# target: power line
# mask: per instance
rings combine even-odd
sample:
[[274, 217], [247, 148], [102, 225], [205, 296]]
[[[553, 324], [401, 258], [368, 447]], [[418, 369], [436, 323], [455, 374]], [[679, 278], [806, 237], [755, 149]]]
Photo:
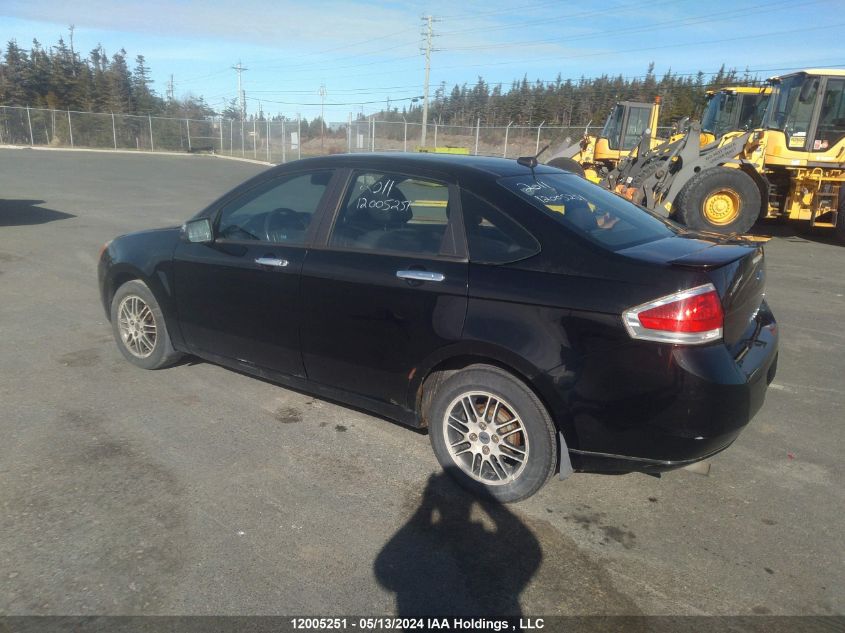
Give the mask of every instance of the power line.
[[[347, 102], [301, 102], [281, 101], [266, 99], [262, 99], [264, 102], [283, 105], [306, 106], [319, 106], [323, 105], [332, 106], [354, 106], [367, 105], [379, 103], [384, 103], [384, 99], [378, 99], [365, 101]], [[394, 102], [409, 101], [417, 101], [423, 98], [421, 94], [417, 96], [390, 100]], [[246, 100], [258, 101], [258, 97], [251, 97], [247, 96]]]
[[[674, 48], [698, 44], [708, 44], [727, 41], [733, 41], [766, 37], [778, 33], [766, 33], [754, 35], [746, 35], [739, 37], [716, 40], [707, 40], [699, 42], [681, 43], [650, 47], [641, 47], [619, 51], [603, 51], [564, 56], [557, 55], [553, 57], [532, 58], [532, 62], [547, 60], [575, 59], [589, 57], [596, 57], [621, 53]], [[455, 64], [440, 68], [445, 70], [480, 67], [503, 66], [527, 63], [525, 59], [500, 62], [488, 62], [481, 64]], [[372, 66], [381, 61], [368, 61], [338, 66], [333, 66], [330, 70], [346, 70]], [[320, 65], [309, 64], [302, 66], [286, 66], [285, 69], [290, 73], [300, 70], [307, 70], [311, 73], [325, 69]], [[392, 59], [391, 64], [403, 61], [417, 59], [416, 54]], [[359, 77], [368, 77], [377, 75], [381, 73], [355, 75]], [[390, 47], [379, 51], [375, 51], [370, 54], [374, 54], [398, 47]], [[508, 44], [502, 44], [496, 48], [507, 48]], [[599, 37], [601, 34], [593, 34], [589, 37]], [[700, 16], [696, 19], [704, 19], [704, 16]], [[784, 33], [792, 33], [797, 31], [787, 31]], [[301, 79], [296, 81], [301, 84]]]
[[[828, 30], [845, 25], [845, 23], [837, 23], [835, 24], [827, 24], [811, 27], [803, 27], [795, 29], [754, 34], [749, 34], [728, 38], [702, 40], [694, 42], [685, 42], [647, 47], [640, 47], [629, 49], [606, 51], [549, 57], [534, 57], [532, 61], [567, 60], [575, 59], [656, 50], [662, 50], [699, 45], [709, 45], [726, 42], [765, 38], [774, 36], [795, 34], [818, 30]], [[461, 64], [441, 67], [441, 70], [497, 66], [504, 66], [518, 64], [526, 64], [526, 59], [500, 62], [489, 62], [482, 64]]]
[[221, 70], [198, 76], [190, 77], [186, 79], [181, 79], [179, 83], [193, 83], [212, 77], [227, 73], [231, 70], [231, 66]]
[[[495, 31], [508, 30], [539, 24], [547, 24], [553, 21], [558, 20], [588, 17], [600, 15], [608, 15], [609, 11], [617, 11], [632, 8], [641, 8], [643, 3], [630, 3], [617, 5], [613, 7], [604, 7], [599, 10], [593, 10], [577, 13], [567, 13], [528, 20], [499, 26], [485, 27], [482, 32], [485, 34]], [[468, 33], [478, 33], [479, 27], [476, 23], [474, 26], [451, 31], [445, 31], [440, 34], [443, 36]], [[649, 9], [668, 4], [676, 5], [679, 0], [659, 0], [649, 4]]]
[[[372, 38], [309, 53], [302, 54], [292, 57], [284, 58], [284, 67], [287, 68], [287, 64], [292, 60], [302, 59], [306, 59], [322, 55], [328, 53], [357, 47], [363, 44], [368, 44], [373, 42]], [[383, 36], [379, 39], [393, 39], [415, 30], [415, 27], [410, 27], [394, 33]], [[402, 44], [382, 49], [378, 49], [372, 53], [366, 52], [360, 54], [365, 55], [376, 54], [383, 51], [393, 50], [408, 45], [404, 41]], [[273, 64], [277, 62], [282, 61], [280, 57], [275, 59], [252, 61], [253, 65], [263, 66], [268, 63]], [[279, 68], [279, 65], [266, 67], [265, 69], [270, 69]]]
[[[787, 67], [746, 68], [740, 71], [734, 68], [719, 71], [687, 73], [668, 73], [672, 78], [685, 77], [715, 77], [721, 72], [728, 77], [742, 73], [764, 73], [792, 71], [812, 67], [814, 63], [808, 63], [801, 66]], [[599, 79], [631, 81], [648, 79], [649, 75], [610, 76], [605, 74], [598, 77], [580, 77], [558, 78], [551, 80], [536, 79], [528, 82], [532, 85], [541, 84], [564, 84], [568, 82], [593, 81]], [[336, 106], [358, 106], [382, 103], [385, 99], [377, 99], [362, 101], [332, 102], [322, 102], [279, 101], [265, 98], [264, 102], [282, 105], [305, 106], [317, 106], [321, 105]], [[604, 86], [586, 86], [574, 84], [573, 88], [577, 89], [580, 94], [594, 94], [606, 92], [615, 89], [613, 85], [609, 84]], [[682, 92], [693, 86], [675, 86], [668, 88], [663, 88], [662, 93]], [[422, 95], [395, 99], [391, 98], [392, 102], [417, 101], [423, 98]], [[502, 86], [506, 83], [519, 84], [518, 79], [510, 82], [484, 82], [488, 86]], [[834, 68], [845, 67], [845, 64], [830, 65], [826, 67]], [[731, 81], [743, 83], [743, 77], [737, 77]], [[749, 77], [750, 81], [761, 81], [758, 77]], [[258, 98], [246, 96], [247, 100], [258, 101]], [[657, 73], [651, 75], [659, 82]], [[216, 95], [213, 99], [225, 95]], [[502, 93], [503, 97], [509, 93]]]
[[[418, 83], [413, 85], [393, 86], [378, 86], [363, 88], [333, 89], [333, 93], [371, 93], [382, 90], [398, 90], [407, 92], [412, 88], [414, 92], [418, 92], [422, 89]], [[314, 90], [251, 90], [251, 94], [311, 94]]]
[[[639, 33], [663, 29], [667, 27], [684, 26], [691, 26], [719, 20], [728, 17], [745, 17], [762, 12], [769, 12], [786, 9], [791, 9], [810, 4], [816, 4], [821, 0], [809, 0], [805, 2], [797, 3], [792, 0], [780, 0], [779, 2], [759, 4], [721, 12], [695, 16], [688, 16], [684, 18], [628, 28], [615, 28], [582, 35], [568, 36], [563, 41], [560, 37], [541, 39], [536, 39], [488, 45], [481, 45], [445, 48], [450, 52], [510, 48], [534, 44], [552, 43], [567, 44], [574, 41], [581, 41], [604, 37], [610, 34], [617, 36], [623, 34]], [[777, 5], [784, 5], [779, 8], [773, 8]]]
[[531, 10], [545, 6], [560, 4], [560, 0], [553, 0], [542, 2], [532, 5], [517, 5], [510, 8], [494, 10], [483, 12], [468, 12], [439, 16], [443, 19], [463, 20], [468, 19], [474, 20], [480, 17], [484, 17], [492, 15], [508, 13], [516, 11], [523, 12], [527, 10]]

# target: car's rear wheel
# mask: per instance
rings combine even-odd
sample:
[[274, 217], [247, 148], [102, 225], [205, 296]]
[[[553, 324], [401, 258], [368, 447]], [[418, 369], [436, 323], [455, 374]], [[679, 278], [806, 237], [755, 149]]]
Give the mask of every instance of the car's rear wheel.
[[111, 305], [111, 320], [113, 331], [118, 347], [125, 358], [135, 365], [145, 369], [158, 369], [172, 364], [180, 358], [181, 354], [172, 347], [164, 318], [159, 305], [149, 288], [139, 280], [132, 280], [121, 285], [115, 293]]
[[557, 446], [554, 426], [545, 408], [531, 389], [524, 383], [500, 368], [487, 365], [473, 365], [452, 374], [437, 386], [428, 414], [430, 438], [434, 452], [442, 466], [463, 486], [480, 495], [502, 502], [513, 502], [529, 497], [539, 490], [553, 474], [557, 461]]

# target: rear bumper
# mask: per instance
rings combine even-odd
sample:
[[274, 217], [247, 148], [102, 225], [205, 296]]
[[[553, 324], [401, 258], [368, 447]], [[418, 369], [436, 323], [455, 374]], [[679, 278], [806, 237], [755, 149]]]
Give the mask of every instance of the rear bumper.
[[730, 446], [763, 405], [767, 389], [776, 374], [778, 351], [777, 325], [765, 302], [749, 330], [750, 337], [730, 348], [723, 343], [699, 347], [632, 345], [599, 369], [599, 375], [577, 388], [571, 406], [579, 442], [570, 448], [574, 469], [589, 472], [660, 472], [675, 469], [706, 459]]
[[609, 473], [621, 473], [640, 472], [648, 474], [656, 474], [682, 468], [698, 462], [706, 460], [729, 447], [739, 434], [738, 430], [725, 445], [713, 452], [692, 458], [677, 460], [662, 460], [575, 450], [570, 449], [570, 460], [578, 464], [578, 470], [582, 472]]

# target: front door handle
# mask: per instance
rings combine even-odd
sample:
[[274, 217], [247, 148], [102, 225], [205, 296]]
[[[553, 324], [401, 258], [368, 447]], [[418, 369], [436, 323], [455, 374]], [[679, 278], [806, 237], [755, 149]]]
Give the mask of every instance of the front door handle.
[[275, 258], [269, 257], [260, 257], [255, 259], [255, 263], [265, 266], [280, 267], [285, 267], [289, 264], [288, 260], [284, 259]]
[[445, 280], [445, 276], [441, 273], [421, 270], [398, 270], [395, 275], [401, 279], [420, 281], [441, 282]]

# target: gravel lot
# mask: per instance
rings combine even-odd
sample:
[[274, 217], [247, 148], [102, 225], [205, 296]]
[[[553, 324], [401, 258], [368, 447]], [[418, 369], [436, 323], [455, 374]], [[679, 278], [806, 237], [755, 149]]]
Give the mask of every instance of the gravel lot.
[[0, 614], [410, 614], [421, 608], [428, 612], [555, 614], [845, 614], [845, 480], [842, 457], [845, 440], [845, 248], [791, 227], [762, 227], [779, 234], [768, 245], [768, 298], [781, 326], [782, 344], [778, 375], [763, 409], [733, 447], [715, 458], [709, 477], [680, 470], [663, 477], [577, 475], [565, 482], [554, 481], [530, 501], [504, 508], [484, 508], [443, 480], [426, 436], [372, 416], [197, 360], [155, 373], [134, 369], [118, 353], [98, 298], [95, 258], [103, 241], [132, 230], [179, 223], [220, 194], [264, 167], [212, 158], [0, 149], [0, 576]]

